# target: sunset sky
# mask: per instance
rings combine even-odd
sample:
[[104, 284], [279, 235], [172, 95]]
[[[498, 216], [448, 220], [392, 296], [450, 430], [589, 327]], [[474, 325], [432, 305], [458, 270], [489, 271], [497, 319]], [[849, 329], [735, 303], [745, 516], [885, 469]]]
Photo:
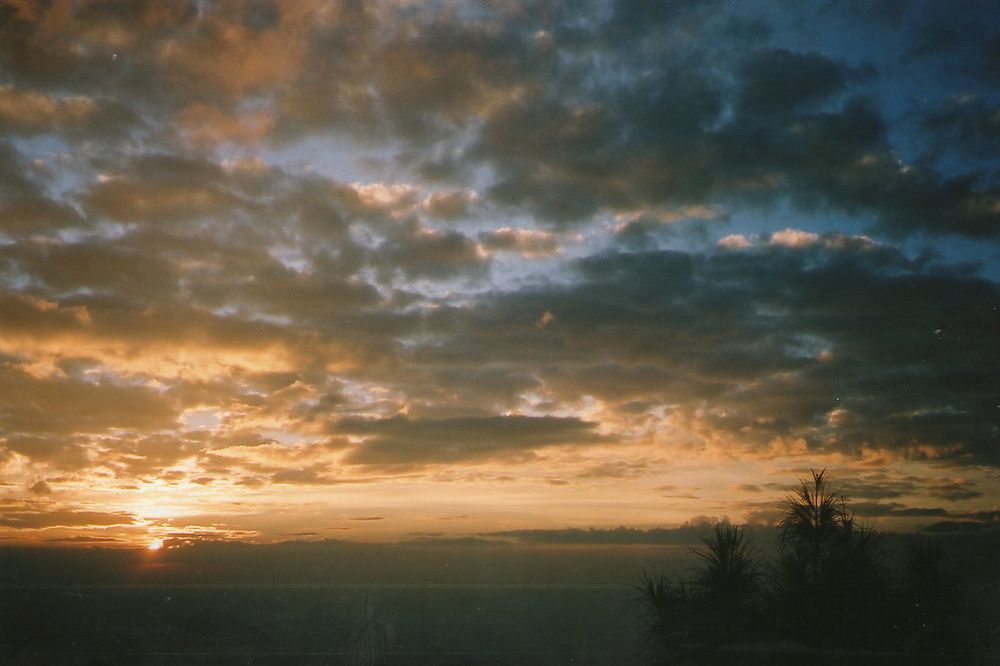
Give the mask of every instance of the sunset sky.
[[350, 539], [371, 541], [572, 528], [669, 527], [714, 516], [761, 524], [775, 520], [777, 500], [811, 468], [828, 468], [864, 518], [889, 531], [1000, 521], [1000, 5], [992, 2], [748, 2], [643, 0], [176, 2], [0, 1], [0, 543], [146, 544], [155, 539]]

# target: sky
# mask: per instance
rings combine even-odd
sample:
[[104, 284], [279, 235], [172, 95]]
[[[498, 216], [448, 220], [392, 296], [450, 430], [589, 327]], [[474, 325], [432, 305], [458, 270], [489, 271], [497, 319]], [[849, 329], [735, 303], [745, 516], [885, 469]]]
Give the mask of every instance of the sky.
[[886, 530], [974, 529], [1000, 521], [1000, 12], [992, 2], [752, 2], [633, 0], [203, 2], [14, 0], [0, 4], [0, 543], [141, 545], [150, 541], [340, 539], [368, 541], [520, 535], [566, 540], [566, 529], [678, 527], [719, 519], [767, 525], [778, 517], [777, 503], [811, 469], [827, 468], [863, 518]]

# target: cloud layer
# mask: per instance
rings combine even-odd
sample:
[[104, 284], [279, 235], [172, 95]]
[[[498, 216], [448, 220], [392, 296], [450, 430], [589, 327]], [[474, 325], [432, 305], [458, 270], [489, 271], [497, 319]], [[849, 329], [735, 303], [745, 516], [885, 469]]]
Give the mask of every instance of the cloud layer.
[[[995, 505], [1000, 357], [998, 118], [995, 59], [1000, 17], [975, 3], [884, 12], [814, 2], [791, 5], [604, 1], [512, 3], [231, 2], [13, 3], [0, 11], [0, 473], [5, 501], [20, 502], [0, 526], [16, 535], [100, 539], [150, 533], [262, 535], [323, 530], [335, 521], [398, 509], [397, 484], [415, 484], [427, 503], [421, 521], [466, 496], [482, 498], [479, 531], [550, 527], [583, 501], [606, 526], [711, 513], [765, 518], [765, 497], [812, 465], [834, 465], [885, 519], [938, 519]], [[306, 508], [301, 498], [321, 489], [330, 502]], [[633, 507], [613, 509], [623, 491], [642, 499]], [[290, 515], [281, 525], [260, 516], [277, 509]], [[534, 511], [551, 499], [549, 518]]]

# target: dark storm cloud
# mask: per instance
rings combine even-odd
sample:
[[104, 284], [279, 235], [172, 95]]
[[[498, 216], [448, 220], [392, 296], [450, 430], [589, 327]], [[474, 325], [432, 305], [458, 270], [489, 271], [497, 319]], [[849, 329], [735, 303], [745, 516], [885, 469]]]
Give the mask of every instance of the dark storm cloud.
[[343, 419], [333, 427], [336, 433], [360, 436], [364, 440], [345, 457], [346, 463], [384, 466], [437, 463], [532, 456], [532, 449], [556, 445], [591, 444], [607, 440], [594, 431], [595, 424], [575, 418], [508, 416], [460, 417], [444, 419], [412, 419], [401, 417], [380, 420], [362, 419]]

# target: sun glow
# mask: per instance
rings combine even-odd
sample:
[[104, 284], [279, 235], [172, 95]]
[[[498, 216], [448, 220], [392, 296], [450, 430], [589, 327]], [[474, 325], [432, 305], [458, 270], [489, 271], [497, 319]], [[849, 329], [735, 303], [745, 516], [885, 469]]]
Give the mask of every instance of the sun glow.
[[153, 551], [160, 550], [163, 546], [163, 539], [159, 538], [153, 538], [147, 546], [147, 549]]

